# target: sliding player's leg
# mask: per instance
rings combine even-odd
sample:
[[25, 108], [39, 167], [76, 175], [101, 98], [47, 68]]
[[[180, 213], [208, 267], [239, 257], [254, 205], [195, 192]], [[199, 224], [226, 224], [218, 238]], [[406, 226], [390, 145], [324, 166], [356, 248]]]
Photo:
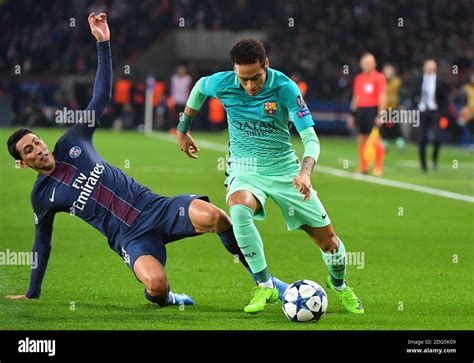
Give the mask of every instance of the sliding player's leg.
[[164, 267], [166, 263], [166, 243], [188, 237], [192, 237], [204, 233], [217, 233], [225, 246], [233, 255], [238, 255], [241, 262], [248, 268], [248, 264], [239, 249], [232, 230], [230, 219], [224, 211], [206, 201], [206, 197], [186, 195], [181, 195], [169, 198], [152, 209], [147, 219], [154, 221], [154, 229], [128, 243], [124, 243], [121, 251], [121, 255], [134, 272], [136, 276], [145, 286], [145, 297], [150, 301], [160, 306], [188, 304], [194, 304], [193, 299], [184, 294], [177, 294], [170, 291]]
[[160, 306], [164, 306], [168, 305], [169, 286], [165, 270], [162, 264], [154, 257], [150, 255], [142, 255], [136, 259], [133, 269], [137, 278], [140, 280], [145, 287], [145, 297], [150, 301]]
[[150, 232], [138, 239], [129, 243], [122, 250], [124, 258], [138, 279], [145, 287], [144, 292], [145, 298], [151, 302], [163, 307], [169, 305], [194, 305], [193, 299], [185, 294], [178, 294], [170, 291], [170, 286], [165, 272], [166, 258], [166, 248], [163, 239], [157, 234]]

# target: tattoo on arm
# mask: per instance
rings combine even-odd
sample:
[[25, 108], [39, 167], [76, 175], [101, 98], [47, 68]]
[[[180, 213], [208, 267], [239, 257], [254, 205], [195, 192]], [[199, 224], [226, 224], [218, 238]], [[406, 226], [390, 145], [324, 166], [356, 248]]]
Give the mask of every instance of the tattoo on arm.
[[306, 156], [303, 160], [303, 162], [301, 166], [301, 170], [300, 172], [309, 175], [307, 176], [311, 176], [313, 170], [316, 164], [316, 162], [312, 157], [308, 156]]

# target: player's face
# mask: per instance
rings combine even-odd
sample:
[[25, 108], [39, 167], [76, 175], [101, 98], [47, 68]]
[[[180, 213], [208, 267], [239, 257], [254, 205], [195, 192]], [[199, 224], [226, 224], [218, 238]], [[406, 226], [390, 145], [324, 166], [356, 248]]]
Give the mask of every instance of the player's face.
[[20, 165], [22, 167], [30, 167], [38, 171], [49, 171], [53, 169], [55, 164], [54, 156], [49, 152], [48, 147], [38, 136], [32, 133], [29, 133], [24, 136], [17, 142], [16, 147], [20, 154], [22, 158]]
[[234, 66], [234, 70], [239, 80], [241, 85], [250, 96], [255, 96], [262, 90], [266, 80], [266, 69], [270, 65], [267, 57], [264, 65], [259, 61], [252, 64], [247, 64], [243, 65], [235, 64]]

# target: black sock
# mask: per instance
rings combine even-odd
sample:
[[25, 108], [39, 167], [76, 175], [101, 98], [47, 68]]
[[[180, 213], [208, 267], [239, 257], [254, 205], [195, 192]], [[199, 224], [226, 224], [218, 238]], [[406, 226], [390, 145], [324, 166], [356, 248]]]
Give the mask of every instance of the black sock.
[[156, 297], [149, 294], [146, 288], [144, 290], [144, 295], [147, 300], [158, 305], [163, 307], [168, 305], [168, 296], [170, 289], [169, 284], [168, 284], [166, 296], [160, 296]]
[[239, 247], [233, 231], [232, 227], [227, 230], [218, 234], [219, 237], [222, 243], [227, 250], [233, 255], [238, 255], [239, 259], [239, 260], [248, 270], [249, 266]]
[[218, 234], [219, 238], [226, 249], [233, 255], [238, 255], [240, 261], [251, 275], [255, 282], [258, 280], [255, 274], [253, 274], [244, 256], [239, 247], [233, 231], [232, 227], [227, 230]]

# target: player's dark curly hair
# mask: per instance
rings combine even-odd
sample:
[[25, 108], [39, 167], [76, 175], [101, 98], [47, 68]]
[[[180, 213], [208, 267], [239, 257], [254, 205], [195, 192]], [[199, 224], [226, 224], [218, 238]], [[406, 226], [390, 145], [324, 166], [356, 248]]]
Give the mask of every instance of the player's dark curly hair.
[[237, 64], [241, 65], [252, 64], [258, 61], [263, 65], [265, 62], [266, 57], [266, 53], [265, 49], [263, 45], [260, 41], [253, 39], [242, 39], [235, 44], [232, 48], [230, 52], [230, 59], [233, 65]]
[[22, 158], [16, 147], [17, 142], [25, 135], [33, 132], [28, 129], [24, 128], [21, 128], [17, 130], [8, 138], [7, 144], [8, 150], [11, 156], [16, 160], [21, 160]]

